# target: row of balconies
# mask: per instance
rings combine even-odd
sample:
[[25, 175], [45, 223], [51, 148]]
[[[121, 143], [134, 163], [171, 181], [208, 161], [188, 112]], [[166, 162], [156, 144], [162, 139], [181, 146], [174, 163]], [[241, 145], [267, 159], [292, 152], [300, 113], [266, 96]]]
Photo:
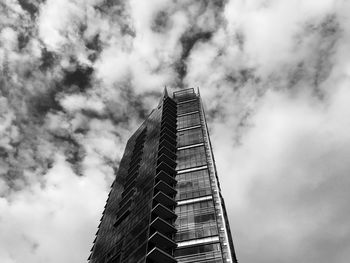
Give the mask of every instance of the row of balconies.
[[163, 108], [159, 143], [157, 164], [154, 189], [151, 217], [150, 231], [148, 245], [147, 263], [173, 263], [177, 262], [173, 256], [173, 252], [177, 245], [174, 238], [177, 229], [173, 226], [177, 216], [174, 212], [176, 205], [175, 197], [177, 193], [175, 189], [176, 183], [176, 143], [176, 117], [177, 107], [175, 102], [168, 97], [163, 100]]
[[[140, 162], [141, 162], [146, 134], [146, 129], [144, 129], [136, 139], [131, 158], [129, 165], [127, 180], [124, 186], [124, 190], [122, 194], [122, 199], [119, 203], [119, 207], [116, 220], [113, 226], [117, 227], [130, 213], [130, 207], [135, 191], [135, 187], [136, 179], [139, 173]], [[96, 238], [93, 242], [93, 246], [90, 251], [93, 251], [95, 246]], [[101, 222], [100, 222], [96, 235], [97, 237], [100, 228]], [[92, 255], [91, 253], [88, 259], [89, 261]], [[104, 216], [105, 211], [104, 209], [103, 214]], [[107, 205], [106, 202], [105, 209]], [[109, 200], [109, 195], [108, 198]]]
[[140, 163], [142, 158], [143, 150], [146, 134], [146, 129], [144, 129], [138, 136], [135, 141], [135, 143], [129, 164], [127, 180], [124, 185], [124, 189], [122, 194], [122, 198], [119, 203], [119, 207], [116, 221], [114, 226], [118, 226], [130, 213], [130, 207], [132, 203], [135, 192], [136, 179], [139, 174]]

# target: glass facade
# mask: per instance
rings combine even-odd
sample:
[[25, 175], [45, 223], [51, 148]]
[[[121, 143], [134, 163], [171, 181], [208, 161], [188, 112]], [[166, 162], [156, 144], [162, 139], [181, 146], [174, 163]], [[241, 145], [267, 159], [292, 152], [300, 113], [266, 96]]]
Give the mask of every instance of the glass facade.
[[196, 128], [184, 130], [178, 132], [178, 147], [199, 143], [203, 142], [203, 136], [202, 129], [199, 127], [200, 128]]
[[106, 204], [91, 252], [89, 263], [170, 263], [181, 262], [186, 263], [197, 262], [204, 263], [237, 262], [234, 250], [224, 203], [221, 194], [204, 114], [199, 94], [195, 93], [193, 89], [176, 91], [170, 99], [166, 91], [158, 106], [128, 141], [121, 163]]
[[177, 169], [180, 170], [187, 168], [195, 167], [207, 164], [206, 158], [206, 154], [204, 146], [198, 146], [196, 147], [188, 148], [180, 150], [178, 150], [177, 155]]
[[212, 194], [211, 193], [211, 185], [208, 170], [204, 169], [199, 171], [191, 172], [184, 173], [177, 176], [177, 194], [176, 199], [178, 200], [189, 199]]
[[188, 114], [183, 116], [179, 116], [178, 118], [177, 127], [178, 129], [182, 129], [184, 128], [196, 126], [200, 125], [200, 121], [199, 112], [195, 112], [197, 113]]

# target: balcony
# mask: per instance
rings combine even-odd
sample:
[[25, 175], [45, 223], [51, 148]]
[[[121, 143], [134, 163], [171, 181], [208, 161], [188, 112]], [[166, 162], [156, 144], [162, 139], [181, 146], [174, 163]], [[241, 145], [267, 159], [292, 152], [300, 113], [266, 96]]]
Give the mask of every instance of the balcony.
[[166, 99], [165, 97], [163, 104], [167, 104], [171, 106], [176, 106], [176, 102], [168, 97]]
[[176, 126], [177, 120], [176, 115], [173, 116], [168, 113], [163, 113], [161, 123], [162, 123], [166, 122], [170, 124], [175, 124]]
[[163, 171], [167, 173], [169, 175], [173, 177], [175, 177], [176, 173], [175, 169], [170, 166], [164, 162], [161, 162], [157, 167], [156, 169], [157, 173], [161, 171]]
[[177, 124], [170, 124], [166, 122], [162, 122], [161, 125], [162, 128], [166, 128], [174, 133], [178, 132], [177, 131]]
[[147, 254], [147, 258], [151, 260], [155, 263], [175, 263], [177, 262], [176, 259], [169, 254], [160, 249], [156, 247], [155, 247]]
[[124, 191], [122, 194], [122, 199], [119, 204], [119, 206], [122, 206], [132, 198], [135, 192], [135, 188], [130, 188], [131, 190], [127, 192]]
[[166, 107], [168, 107], [172, 109], [175, 109], [176, 111], [177, 105], [175, 102], [165, 101], [163, 104], [163, 109]]
[[172, 168], [175, 169], [175, 168], [177, 164], [174, 160], [168, 157], [167, 155], [163, 154], [159, 156], [157, 161], [157, 165], [158, 164], [162, 162], [166, 163], [168, 165]]
[[130, 210], [126, 210], [123, 214], [119, 216], [114, 224], [114, 227], [116, 227], [130, 214]]
[[167, 220], [168, 219], [176, 219], [177, 217], [177, 215], [171, 210], [167, 208], [161, 204], [157, 204], [152, 210], [152, 213], [162, 218], [163, 219]]
[[165, 182], [169, 185], [175, 185], [177, 183], [176, 179], [168, 174], [164, 171], [159, 171], [161, 172], [157, 173], [156, 178], [155, 176], [156, 181], [160, 181], [160, 180]]
[[177, 112], [177, 108], [176, 106], [172, 106], [169, 104], [164, 104], [163, 107], [163, 112], [168, 112], [172, 114], [175, 114], [175, 116]]
[[158, 232], [153, 233], [149, 239], [149, 242], [153, 244], [157, 247], [161, 249], [168, 250], [166, 249], [176, 248], [177, 244], [171, 239], [157, 231]]
[[129, 182], [124, 185], [124, 189], [122, 195], [123, 198], [131, 189], [133, 189], [136, 183], [136, 180], [134, 179], [131, 181], [127, 181]]
[[163, 119], [169, 118], [170, 119], [173, 121], [176, 121], [177, 115], [176, 116], [176, 111], [174, 110], [169, 110], [169, 108], [165, 109], [163, 109], [162, 118]]
[[178, 192], [175, 189], [163, 181], [159, 181], [155, 186], [155, 190], [160, 191], [168, 195], [169, 196], [173, 196]]
[[139, 174], [138, 170], [134, 170], [136, 171], [132, 174], [128, 175], [126, 183], [124, 185], [125, 188], [128, 188], [130, 184], [132, 184], [134, 180], [136, 183], [136, 180], [135, 180]]
[[177, 202], [172, 198], [162, 192], [158, 192], [153, 198], [153, 200], [165, 206], [166, 207], [171, 207], [176, 206]]
[[158, 217], [152, 221], [150, 226], [156, 230], [162, 233], [167, 233], [165, 234], [172, 233], [176, 233], [176, 228], [171, 224], [159, 217]]
[[170, 158], [174, 160], [176, 159], [176, 155], [175, 152], [171, 151], [165, 147], [163, 147], [159, 149], [158, 154], [160, 155], [164, 154]]
[[176, 131], [168, 129], [167, 127], [163, 127], [161, 130], [160, 135], [166, 134], [170, 136], [171, 137], [176, 139], [177, 138]]
[[164, 122], [168, 123], [172, 125], [176, 125], [177, 123], [177, 121], [176, 116], [172, 116], [168, 114], [163, 114], [162, 119], [162, 121], [160, 122], [164, 123]]
[[166, 134], [162, 134], [160, 137], [160, 141], [165, 140], [166, 140], [173, 145], [176, 145], [177, 144], [176, 137], [171, 137], [170, 135]]

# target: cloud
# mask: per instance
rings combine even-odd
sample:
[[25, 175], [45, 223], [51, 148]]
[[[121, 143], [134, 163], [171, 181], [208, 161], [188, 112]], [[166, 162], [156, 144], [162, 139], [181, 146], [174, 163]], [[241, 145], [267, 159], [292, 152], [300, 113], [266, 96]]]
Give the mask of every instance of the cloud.
[[[214, 145], [222, 150], [217, 155], [221, 181], [229, 208], [231, 219], [231, 223], [235, 237], [238, 254], [243, 262], [256, 260], [256, 256], [251, 251], [257, 251], [260, 255], [260, 262], [292, 262], [296, 260], [306, 260], [310, 262], [333, 260], [337, 262], [346, 262], [347, 249], [339, 244], [349, 244], [347, 221], [350, 215], [346, 208], [346, 201], [349, 197], [347, 189], [349, 185], [347, 160], [350, 155], [349, 149], [349, 137], [345, 131], [349, 128], [350, 122], [344, 120], [350, 109], [347, 102], [350, 96], [344, 85], [334, 91], [327, 106], [314, 99], [306, 98], [304, 94], [294, 97], [288, 92], [269, 92], [263, 97], [256, 114], [251, 120], [254, 126], [246, 132], [240, 146], [232, 147], [222, 137], [221, 126], [214, 130]], [[279, 250], [274, 249], [277, 239], [279, 244]], [[248, 238], [246, 228], [252, 234]], [[230, 176], [226, 176], [227, 171], [231, 171]], [[228, 130], [227, 136], [232, 136]]]
[[[0, 254], [3, 262], [59, 262], [63, 260], [69, 262], [80, 262], [82, 257], [89, 249], [89, 243], [84, 241], [94, 235], [93, 229], [88, 226], [97, 222], [105, 200], [103, 193], [106, 191], [104, 178], [107, 171], [99, 169], [96, 161], [94, 168], [89, 177], [77, 177], [64, 160], [64, 156], [57, 154], [54, 165], [48, 172], [45, 180], [34, 182], [19, 193], [9, 195], [7, 199], [1, 198], [0, 206], [2, 212], [0, 226], [2, 234]], [[62, 243], [65, 248], [65, 253], [62, 253]]]
[[[0, 205], [3, 212], [0, 216], [1, 243], [0, 256], [4, 262], [82, 262], [87, 257], [109, 187], [122, 155], [126, 141], [157, 103], [163, 87], [167, 85], [171, 89], [199, 86], [205, 105], [219, 172], [240, 262], [290, 262], [298, 261], [319, 262], [344, 262], [348, 257], [348, 215], [345, 202], [348, 198], [348, 134], [349, 68], [348, 49], [350, 38], [348, 2], [330, 0], [301, 2], [289, 1], [149, 1], [67, 0], [29, 1], [20, 0], [0, 3], [0, 38]], [[277, 252], [275, 244], [281, 244]]]

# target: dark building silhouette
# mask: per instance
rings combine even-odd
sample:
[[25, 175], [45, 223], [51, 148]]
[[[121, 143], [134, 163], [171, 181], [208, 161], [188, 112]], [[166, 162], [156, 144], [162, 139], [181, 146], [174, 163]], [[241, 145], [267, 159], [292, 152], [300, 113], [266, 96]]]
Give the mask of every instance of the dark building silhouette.
[[200, 96], [192, 89], [176, 91], [171, 98], [165, 89], [163, 97], [158, 105], [128, 141], [116, 178], [112, 185], [101, 221], [99, 225], [89, 259], [89, 263], [136, 263], [140, 262], [153, 263], [193, 262], [202, 263], [237, 262], [223, 199], [221, 193], [204, 113]]

